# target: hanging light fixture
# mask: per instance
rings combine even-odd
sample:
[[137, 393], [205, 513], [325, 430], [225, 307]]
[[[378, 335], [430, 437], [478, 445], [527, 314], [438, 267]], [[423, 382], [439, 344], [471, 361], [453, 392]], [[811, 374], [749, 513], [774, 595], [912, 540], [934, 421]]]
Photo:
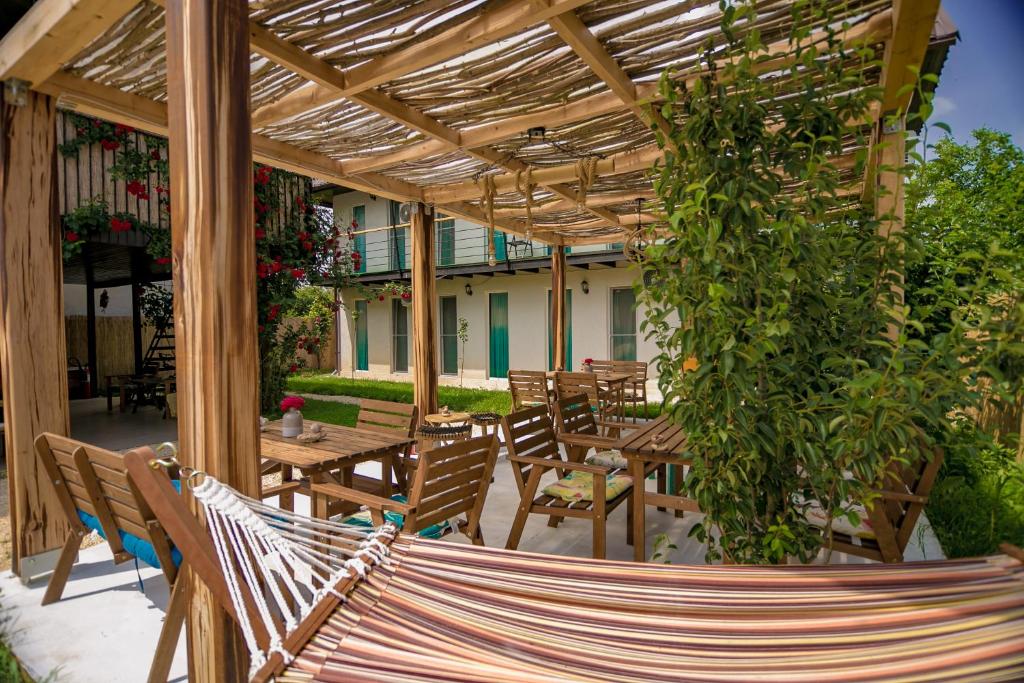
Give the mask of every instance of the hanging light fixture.
[[647, 244], [645, 243], [643, 234], [642, 213], [641, 213], [643, 198], [638, 197], [636, 200], [636, 214], [637, 218], [635, 228], [630, 233], [623, 244], [623, 254], [628, 259], [638, 263], [642, 261]]
[[528, 127], [527, 134], [528, 139], [531, 143], [544, 142], [546, 134], [546, 129], [543, 125], [529, 128]]

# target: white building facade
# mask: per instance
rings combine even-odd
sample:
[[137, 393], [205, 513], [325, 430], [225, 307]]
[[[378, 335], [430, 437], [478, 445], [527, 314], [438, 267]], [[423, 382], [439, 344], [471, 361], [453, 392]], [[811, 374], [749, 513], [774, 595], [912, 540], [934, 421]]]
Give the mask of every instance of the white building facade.
[[[435, 220], [437, 266], [439, 383], [488, 388], [506, 388], [508, 370], [552, 370], [550, 297], [551, 287], [550, 256], [547, 246], [498, 233], [495, 240], [496, 266], [487, 265], [486, 229], [460, 219]], [[377, 289], [386, 283], [409, 280], [410, 252], [408, 230], [388, 227], [400, 223], [397, 203], [358, 192], [343, 192], [333, 197], [334, 219], [344, 227], [355, 222], [356, 230], [384, 228], [358, 236], [355, 248], [362, 254], [361, 287], [342, 291], [344, 307], [339, 326], [338, 364], [342, 375], [358, 378], [411, 381], [412, 311], [398, 296], [381, 296]], [[644, 311], [636, 309], [633, 285], [640, 273], [623, 256], [619, 244], [572, 248], [567, 257], [567, 369], [578, 369], [585, 358], [652, 361], [658, 351], [639, 329]], [[468, 338], [464, 344], [457, 338], [460, 318], [468, 323]], [[656, 391], [655, 367], [649, 367], [649, 391]]]

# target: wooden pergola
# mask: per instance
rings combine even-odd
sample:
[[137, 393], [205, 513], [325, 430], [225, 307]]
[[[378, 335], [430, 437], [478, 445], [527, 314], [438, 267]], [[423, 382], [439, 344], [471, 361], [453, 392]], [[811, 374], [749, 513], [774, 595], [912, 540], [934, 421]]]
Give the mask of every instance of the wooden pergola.
[[[436, 409], [437, 369], [433, 217], [436, 211], [551, 244], [555, 365], [564, 365], [565, 303], [565, 246], [625, 241], [652, 213], [637, 214], [637, 200], [654, 198], [647, 171], [661, 155], [654, 133], [670, 126], [658, 111], [656, 81], [665, 68], [689, 82], [703, 75], [698, 57], [707, 40], [716, 40], [722, 62], [728, 59], [716, 0], [376, 0], [261, 0], [39, 0], [0, 43], [0, 77], [5, 83], [0, 141], [0, 289], [3, 309], [0, 338], [15, 570], [25, 575], [45, 568], [45, 552], [61, 545], [67, 533], [33, 453], [35, 434], [69, 432], [61, 283], [61, 226], [56, 207], [55, 110], [59, 106], [169, 137], [181, 458], [251, 495], [258, 487], [257, 331], [252, 186], [252, 160], [416, 206], [411, 220], [415, 386], [421, 413]], [[854, 175], [856, 148], [833, 160], [848, 181], [844, 193], [898, 219], [884, 229], [897, 229], [903, 201], [897, 174], [874, 169], [903, 160], [903, 131], [881, 126], [883, 114], [906, 110], [911, 94], [901, 91], [925, 56], [939, 0], [847, 0], [834, 3], [831, 21], [847, 45], [867, 43], [883, 51], [883, 68], [872, 76], [884, 92], [882, 104], [864, 124], [883, 151], [869, 155], [866, 173]], [[230, 680], [239, 657], [233, 629], [196, 582], [190, 608], [190, 670], [196, 680]], [[787, 53], [792, 2], [760, 2], [756, 27], [772, 52]], [[763, 62], [764, 78], [783, 78], [791, 57]], [[824, 41], [826, 26], [808, 12], [803, 18], [815, 39]]]

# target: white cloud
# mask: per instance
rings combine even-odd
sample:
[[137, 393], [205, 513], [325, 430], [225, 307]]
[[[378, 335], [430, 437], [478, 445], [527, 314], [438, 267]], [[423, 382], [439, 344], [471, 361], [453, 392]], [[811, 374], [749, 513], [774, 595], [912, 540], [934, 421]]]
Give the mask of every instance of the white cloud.
[[956, 103], [952, 100], [948, 98], [940, 96], [937, 96], [933, 99], [934, 115], [938, 116], [942, 116], [952, 112], [957, 108]]

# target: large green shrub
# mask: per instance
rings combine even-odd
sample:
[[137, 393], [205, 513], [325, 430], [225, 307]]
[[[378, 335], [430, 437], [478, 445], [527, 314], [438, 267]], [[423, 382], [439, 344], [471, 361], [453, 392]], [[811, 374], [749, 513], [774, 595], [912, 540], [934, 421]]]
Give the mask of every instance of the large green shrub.
[[[709, 50], [705, 74], [690, 86], [666, 73], [661, 80], [662, 115], [674, 123], [655, 185], [668, 221], [643, 261], [645, 287], [637, 289], [648, 311], [643, 327], [658, 343], [659, 384], [675, 419], [686, 428], [694, 461], [682, 486], [707, 515], [691, 534], [708, 545], [708, 557], [744, 562], [777, 562], [791, 556], [807, 561], [817, 553], [823, 538], [804, 515], [810, 500], [818, 501], [829, 515], [857, 518], [848, 501], [869, 499], [868, 489], [894, 464], [931, 456], [931, 434], [943, 435], [950, 430], [950, 412], [977, 399], [970, 379], [984, 373], [994, 353], [1020, 342], [1024, 318], [1005, 319], [999, 328], [984, 303], [950, 316], [949, 332], [922, 339], [921, 312], [905, 310], [894, 291], [905, 262], [918, 258], [916, 244], [900, 233], [881, 238], [879, 218], [839, 192], [851, 177], [829, 161], [853, 146], [864, 146], [871, 126], [860, 126], [880, 94], [864, 80], [878, 64], [871, 48], [843, 49], [835, 32], [812, 44], [806, 28], [794, 28], [791, 38], [792, 65], [765, 77], [760, 62], [771, 58], [756, 31], [737, 30], [755, 12], [752, 3], [722, 3], [725, 51], [738, 56], [723, 63]], [[805, 2], [794, 5], [792, 27], [813, 12], [838, 32], [825, 3]], [[699, 365], [693, 372], [682, 371], [684, 359], [694, 357]], [[852, 178], [860, 178], [864, 169], [857, 163]]]

